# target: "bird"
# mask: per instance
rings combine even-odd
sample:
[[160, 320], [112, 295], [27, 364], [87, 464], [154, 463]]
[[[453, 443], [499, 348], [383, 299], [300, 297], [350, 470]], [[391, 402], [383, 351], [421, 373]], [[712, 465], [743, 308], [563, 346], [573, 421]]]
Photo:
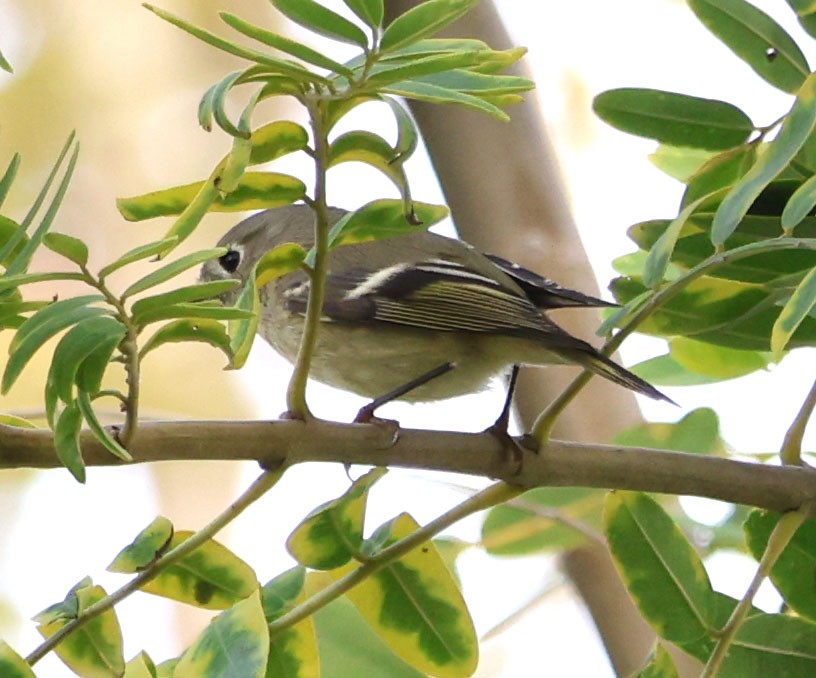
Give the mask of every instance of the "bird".
[[[653, 386], [605, 356], [587, 342], [568, 333], [546, 315], [550, 309], [617, 305], [561, 286], [499, 256], [483, 254], [465, 242], [424, 230], [403, 235], [331, 248], [328, 256], [325, 295], [309, 377], [364, 397], [415, 402], [441, 400], [482, 390], [492, 379], [519, 365], [575, 364], [635, 392], [657, 400], [673, 402]], [[201, 281], [236, 279], [245, 284], [260, 258], [278, 245], [294, 242], [309, 250], [314, 244], [314, 211], [303, 203], [258, 212], [234, 226], [217, 242], [227, 253], [202, 265]], [[258, 333], [281, 355], [294, 364], [300, 345], [311, 281], [307, 272], [299, 268], [268, 283], [259, 290], [260, 306]], [[329, 224], [335, 224], [347, 211], [329, 207]], [[240, 294], [243, 284], [221, 298], [228, 305]]]

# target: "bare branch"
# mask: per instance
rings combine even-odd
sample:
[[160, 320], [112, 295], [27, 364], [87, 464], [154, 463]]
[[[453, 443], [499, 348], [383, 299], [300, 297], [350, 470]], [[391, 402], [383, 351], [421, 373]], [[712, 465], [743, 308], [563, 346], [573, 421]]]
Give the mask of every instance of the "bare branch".
[[[175, 460], [254, 460], [268, 466], [312, 461], [391, 466], [463, 473], [505, 480], [522, 487], [551, 486], [574, 486], [622, 489], [707, 497], [779, 511], [794, 510], [816, 497], [816, 470], [806, 466], [779, 466], [651, 449], [552, 441], [541, 453], [525, 452], [519, 473], [508, 449], [493, 435], [395, 428], [379, 424], [343, 424], [317, 420], [306, 423], [299, 421], [251, 421], [145, 422], [130, 450], [138, 463]], [[0, 468], [59, 468], [50, 431], [0, 426]], [[80, 440], [87, 466], [115, 466], [127, 465], [111, 455], [86, 431]]]

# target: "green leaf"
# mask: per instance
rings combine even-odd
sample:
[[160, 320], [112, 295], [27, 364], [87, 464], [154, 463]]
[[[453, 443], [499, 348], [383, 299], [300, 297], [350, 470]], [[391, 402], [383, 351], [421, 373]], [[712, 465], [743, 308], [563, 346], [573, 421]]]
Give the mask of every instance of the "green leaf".
[[100, 269], [99, 274], [100, 281], [112, 273], [129, 264], [151, 257], [158, 256], [170, 251], [178, 242], [179, 238], [174, 236], [162, 240], [138, 246], [130, 250], [109, 264]]
[[104, 298], [100, 295], [86, 295], [80, 297], [54, 302], [36, 313], [23, 323], [17, 332], [9, 347], [10, 355], [2, 380], [2, 393], [7, 393], [18, 377], [25, 366], [46, 341], [67, 327], [86, 319], [110, 314], [110, 310], [89, 305]]
[[[269, 657], [266, 672], [266, 678], [320, 675], [319, 667], [320, 661], [313, 617], [309, 616], [302, 621], [288, 628], [278, 630], [271, 636]], [[304, 588], [306, 570], [296, 566], [267, 583], [261, 590], [263, 609], [267, 622], [273, 621], [299, 604], [303, 603], [308, 595]]]
[[643, 270], [643, 282], [650, 287], [656, 288], [663, 283], [672, 255], [682, 231], [690, 217], [700, 205], [704, 198], [702, 198], [685, 206], [680, 213], [668, 226], [650, 249]]
[[800, 24], [811, 37], [816, 37], [816, 10], [810, 0], [788, 0], [788, 4], [797, 14]]
[[202, 319], [227, 320], [241, 320], [251, 318], [253, 312], [233, 307], [226, 307], [211, 301], [203, 301], [196, 303], [183, 303], [170, 305], [145, 311], [140, 316], [139, 322], [141, 326], [160, 321], [188, 318], [197, 320]]
[[154, 663], [146, 652], [142, 651], [126, 664], [124, 678], [158, 678], [157, 670]]
[[616, 435], [613, 439], [614, 444], [633, 447], [644, 447], [707, 455], [719, 455], [726, 451], [725, 442], [720, 438], [719, 420], [715, 411], [709, 408], [698, 408], [685, 415], [681, 420], [675, 423], [645, 423], [626, 430]]
[[716, 213], [712, 229], [712, 242], [716, 245], [722, 244], [733, 232], [761, 192], [791, 161], [813, 131], [816, 124], [816, 73], [807, 78], [798, 92], [796, 102], [786, 117], [778, 134], [757, 161], [725, 198]]
[[[754, 255], [730, 261], [709, 271], [712, 277], [750, 283], [762, 283], [768, 290], [782, 286], [792, 288], [816, 263], [816, 253], [806, 246], [777, 249], [771, 246], [781, 233], [779, 218], [748, 214], [741, 221], [737, 229], [729, 238], [726, 249], [755, 245], [759, 250]], [[712, 213], [696, 213], [688, 220], [680, 233], [672, 254], [672, 263], [684, 270], [698, 266], [716, 253], [710, 237], [713, 218]], [[671, 222], [667, 219], [634, 224], [627, 233], [644, 251], [650, 250]], [[803, 238], [816, 237], [816, 217], [807, 217], [796, 229]]]
[[[385, 566], [346, 594], [357, 609], [394, 653], [416, 669], [441, 678], [467, 676], [475, 671], [478, 660], [478, 643], [470, 617], [455, 580], [431, 541], [415, 549], [398, 561]], [[413, 533], [419, 526], [409, 515], [402, 514], [378, 529], [367, 542], [367, 551], [375, 552]], [[332, 577], [339, 578], [356, 568], [350, 563], [345, 568], [329, 571]]]
[[[159, 575], [141, 587], [143, 591], [207, 609], [225, 609], [250, 596], [258, 587], [257, 579], [251, 567], [218, 542], [209, 540], [187, 556], [163, 569]], [[195, 534], [189, 531], [176, 531], [167, 547], [168, 551]]]
[[402, 163], [413, 155], [418, 145], [419, 139], [419, 133], [413, 119], [410, 114], [399, 100], [392, 97], [383, 97], [383, 101], [390, 107], [395, 117], [397, 123], [398, 135], [397, 141], [394, 149], [397, 155], [395, 162]]
[[495, 507], [489, 511], [482, 526], [481, 543], [489, 554], [503, 556], [514, 556], [575, 548], [586, 543], [586, 535], [579, 528], [599, 530], [604, 494], [601, 490], [586, 488], [534, 488], [510, 503]]
[[[656, 386], [682, 386], [705, 385], [719, 381], [718, 379], [701, 375], [689, 370], [678, 362], [669, 354], [664, 354], [641, 362], [627, 368], [643, 379]], [[733, 349], [721, 349], [725, 351], [730, 351]], [[698, 342], [702, 345], [709, 345]]]
[[[416, 79], [422, 82], [453, 90], [480, 96], [510, 94], [528, 91], [535, 86], [533, 82], [522, 77], [507, 75], [494, 75], [456, 68], [447, 72], [421, 76]], [[479, 55], [478, 51], [472, 54]]]
[[274, 73], [280, 73], [292, 77], [299, 82], [329, 84], [329, 81], [293, 62], [274, 58], [260, 52], [239, 46], [191, 24], [167, 12], [145, 2], [143, 6], [161, 18], [208, 44], [228, 53], [254, 62], [266, 67]]
[[672, 642], [689, 642], [706, 635], [713, 593], [707, 574], [699, 557], [677, 526], [657, 503], [646, 495], [640, 493], [616, 491], [608, 494], [604, 512], [605, 529], [609, 546], [619, 572], [640, 612], [661, 637]]
[[684, 337], [676, 337], [669, 341], [671, 356], [679, 365], [707, 379], [708, 383], [740, 377], [761, 370], [767, 369], [771, 361], [771, 357], [767, 352], [738, 350], [732, 348], [728, 349], [705, 342], [699, 341]]
[[684, 183], [691, 179], [712, 157], [719, 157], [714, 152], [704, 149], [674, 146], [666, 144], [660, 144], [656, 150], [648, 156], [653, 165], [667, 175]]
[[13, 648], [4, 641], [0, 640], [0, 674], [6, 678], [36, 678], [35, 674], [23, 657], [13, 650]]
[[96, 416], [92, 406], [92, 402], [88, 392], [80, 389], [77, 396], [76, 403], [83, 417], [89, 428], [100, 443], [110, 452], [115, 456], [125, 462], [133, 462], [133, 457], [101, 424]]
[[68, 469], [78, 482], [84, 483], [86, 476], [85, 467], [79, 445], [79, 438], [82, 422], [82, 414], [77, 404], [71, 401], [62, 412], [56, 422], [54, 429], [54, 445], [58, 459]]
[[308, 134], [302, 126], [289, 121], [277, 121], [262, 126], [252, 132], [251, 140], [252, 144], [252, 150], [250, 158], [250, 164], [258, 164], [268, 162], [290, 153], [306, 149], [308, 145]]
[[222, 322], [215, 320], [199, 318], [192, 319], [181, 319], [170, 322], [158, 329], [142, 347], [139, 354], [142, 360], [151, 351], [166, 343], [175, 343], [192, 341], [206, 343], [221, 350], [229, 357], [231, 356], [230, 345], [230, 339]]
[[241, 282], [235, 279], [212, 281], [190, 285], [167, 292], [140, 299], [133, 304], [131, 310], [134, 322], [139, 323], [140, 315], [169, 305], [215, 299], [239, 286]]
[[379, 28], [382, 24], [384, 16], [384, 7], [383, 0], [343, 0], [344, 4], [353, 11], [355, 15], [365, 22], [371, 28]]
[[393, 148], [381, 137], [371, 132], [355, 130], [342, 135], [332, 142], [329, 152], [328, 166], [332, 167], [345, 162], [363, 162], [377, 169], [392, 181], [402, 193], [408, 190], [408, 181], [401, 161], [397, 162], [397, 151]]
[[666, 144], [714, 150], [727, 149], [744, 143], [755, 128], [749, 117], [738, 108], [725, 102], [651, 89], [622, 88], [603, 92], [594, 99], [593, 108], [596, 114], [613, 127], [629, 133], [654, 139]]
[[[510, 117], [497, 106], [477, 96], [448, 89], [417, 80], [398, 82], [383, 88], [382, 93], [391, 94], [421, 101], [440, 104], [453, 104], [487, 114], [501, 121], [508, 121]], [[431, 3], [435, 0], [427, 0]]]
[[288, 538], [286, 544], [288, 552], [302, 565], [312, 569], [327, 570], [342, 566], [359, 554], [362, 547], [365, 509], [370, 489], [388, 470], [378, 466], [355, 481], [349, 489], [339, 498], [321, 505], [311, 512], [295, 529]]
[[775, 361], [780, 359], [793, 334], [799, 326], [810, 314], [816, 304], [816, 269], [813, 269], [804, 277], [794, 292], [786, 302], [772, 328], [770, 345]]
[[303, 593], [306, 574], [306, 568], [296, 566], [267, 582], [261, 589], [262, 604], [267, 621], [271, 621], [290, 611], [297, 603]]
[[269, 650], [269, 636], [258, 590], [243, 600], [217, 616], [181, 657], [173, 674], [175, 678], [235, 678], [264, 678]]
[[[331, 667], [333, 675], [338, 677], [353, 676], [386, 676], [390, 678], [427, 678], [427, 674], [414, 669], [393, 653], [389, 649], [353, 605], [344, 598], [340, 598], [329, 605], [317, 611], [314, 617], [319, 644], [321, 667]], [[310, 573], [307, 580], [329, 576], [322, 573]], [[359, 648], [366, 648], [363, 653]]]
[[19, 153], [15, 153], [12, 158], [8, 166], [0, 179], [0, 208], [4, 202], [15, 178], [20, 165], [21, 157]]
[[348, 76], [352, 74], [351, 69], [316, 51], [307, 46], [280, 35], [263, 29], [228, 12], [220, 12], [219, 15], [223, 21], [236, 30], [247, 36], [265, 44], [309, 63], [336, 73]]
[[654, 649], [647, 659], [647, 663], [635, 673], [631, 674], [633, 678], [679, 678], [679, 674], [671, 656], [664, 646], [660, 643], [656, 643]]
[[141, 571], [151, 564], [166, 551], [173, 535], [173, 526], [171, 521], [163, 516], [159, 516], [150, 523], [145, 529], [141, 531], [131, 543], [119, 552], [107, 568], [109, 572], [132, 574]]
[[785, 206], [781, 216], [781, 225], [787, 235], [791, 235], [793, 230], [813, 209], [816, 204], [816, 175], [813, 175], [798, 187]]
[[[404, 62], [384, 62], [371, 69], [370, 74], [366, 80], [366, 85], [379, 89], [390, 84], [408, 80], [424, 80], [427, 76], [454, 69], [468, 68], [476, 65], [484, 58], [484, 52], [479, 51], [471, 52], [457, 52], [450, 54], [431, 55]], [[459, 89], [454, 87], [448, 87], [452, 89]]]
[[88, 249], [86, 244], [79, 239], [62, 233], [51, 232], [46, 234], [43, 239], [43, 244], [49, 249], [63, 256], [81, 267], [86, 267], [88, 259]]
[[10, 242], [16, 243], [6, 256], [0, 263], [5, 266], [17, 256], [25, 245], [28, 239], [25, 235], [21, 226], [15, 221], [0, 214], [0, 242], [4, 245], [3, 250], [6, 250], [5, 245]]
[[13, 69], [10, 64], [0, 51], [0, 68], [5, 71], [9, 73], [13, 73]]
[[[769, 351], [772, 327], [779, 313], [775, 303], [776, 299], [759, 286], [704, 276], [695, 280], [670, 299], [656, 312], [645, 319], [638, 329], [644, 333], [670, 337], [684, 336], [721, 346], [753, 351]], [[611, 283], [617, 302], [625, 304], [648, 289], [635, 278], [618, 278]], [[813, 346], [816, 341], [816, 318], [806, 318], [794, 334], [788, 347]]]
[[810, 68], [800, 48], [784, 29], [769, 16], [744, 0], [689, 0], [689, 6], [701, 22], [736, 54], [751, 66], [756, 73], [770, 84], [792, 94], [801, 86], [810, 73]]
[[177, 276], [184, 271], [221, 256], [227, 252], [226, 248], [221, 247], [193, 252], [165, 265], [130, 285], [121, 296], [122, 299], [138, 294], [167, 281]]
[[391, 199], [374, 200], [349, 214], [335, 224], [329, 235], [330, 248], [348, 244], [358, 243], [387, 238], [424, 230], [448, 216], [448, 209], [443, 206], [414, 202], [414, 223], [409, 222], [405, 215], [403, 202]]
[[[813, 621], [816, 620], [816, 584], [813, 574], [816, 569], [816, 522], [808, 520], [798, 529], [789, 543], [778, 559], [770, 574], [771, 579], [789, 606], [799, 614]], [[752, 511], [744, 525], [747, 546], [756, 560], [761, 558], [767, 546], [768, 539], [780, 516], [774, 512], [756, 509]]]
[[235, 303], [235, 307], [250, 313], [249, 317], [243, 319], [229, 320], [228, 325], [228, 347], [230, 359], [228, 369], [240, 369], [245, 364], [254, 341], [261, 311], [257, 285], [255, 275], [251, 275], [244, 285]]
[[[18, 254], [8, 264], [6, 268], [6, 276], [12, 276], [25, 272], [33, 255], [50, 227], [63, 200], [75, 168], [78, 155], [79, 146], [75, 145], [63, 174], [62, 178], [54, 192], [47, 210], [34, 232], [19, 250]], [[22, 222], [18, 231], [0, 250], [0, 261], [8, 261], [10, 252], [16, 251], [19, 243], [25, 239], [25, 233], [42, 205], [70, 149], [74, 142], [75, 134], [73, 131], [64, 144], [56, 161], [43, 186]]]
[[[55, 388], [61, 400], [69, 404], [73, 399], [73, 387], [79, 366], [90, 356], [98, 352], [106, 357], [105, 364], [115, 348], [125, 336], [127, 330], [119, 321], [108, 316], [100, 316], [87, 318], [79, 322], [64, 335], [55, 349], [47, 380], [48, 388]], [[97, 386], [101, 381], [101, 375], [85, 375]]]
[[805, 620], [782, 614], [758, 614], [748, 618], [740, 627], [719, 674], [723, 678], [741, 678], [748, 675], [763, 676], [810, 676], [816, 671], [816, 625]]
[[757, 156], [757, 144], [752, 143], [724, 151], [714, 156], [702, 165], [688, 180], [682, 204], [684, 206], [706, 196], [713, 194], [720, 189], [731, 186], [744, 176], [753, 165]]
[[282, 13], [296, 23], [318, 34], [340, 41], [356, 45], [364, 49], [368, 47], [368, 40], [364, 32], [354, 24], [343, 17], [317, 3], [312, 0], [271, 0], [272, 4]]
[[[305, 185], [298, 179], [289, 175], [269, 172], [246, 172], [234, 190], [226, 195], [220, 195], [214, 186], [209, 189], [210, 181], [202, 181], [127, 198], [117, 199], [117, 207], [124, 218], [130, 221], [139, 221], [154, 217], [181, 214], [212, 191], [213, 202], [207, 206], [213, 211], [226, 212], [256, 209], [266, 209], [287, 205], [303, 197], [306, 191]], [[184, 239], [174, 229], [167, 236], [179, 235], [179, 240]]]
[[[115, 678], [124, 674], [125, 666], [122, 647], [122, 636], [118, 621], [113, 609], [108, 609], [90, 620], [60, 641], [54, 650], [61, 660], [78, 675]], [[88, 584], [74, 589], [68, 596], [72, 598], [78, 614], [107, 596], [103, 587]], [[59, 619], [48, 623], [42, 623], [37, 630], [47, 639], [68, 623], [69, 619]]]
[[473, 8], [480, 0], [427, 0], [394, 19], [385, 29], [380, 44], [380, 52], [385, 53], [392, 52], [413, 44], [438, 32]]

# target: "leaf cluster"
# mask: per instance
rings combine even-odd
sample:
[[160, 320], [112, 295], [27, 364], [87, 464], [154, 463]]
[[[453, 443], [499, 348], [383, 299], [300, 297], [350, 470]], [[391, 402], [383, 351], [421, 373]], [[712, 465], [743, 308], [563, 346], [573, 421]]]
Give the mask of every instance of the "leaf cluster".
[[[816, 166], [812, 150], [816, 147], [816, 82], [802, 49], [774, 19], [743, 0], [694, 0], [689, 6], [705, 26], [770, 85], [794, 96], [790, 109], [766, 126], [756, 124], [745, 111], [730, 103], [658, 90], [627, 88], [601, 93], [595, 100], [595, 111], [606, 121], [622, 130], [657, 140], [662, 144], [655, 158], [657, 165], [686, 184], [677, 217], [635, 224], [628, 232], [640, 251], [617, 260], [616, 267], [624, 275], [611, 283], [615, 296], [627, 308], [612, 321], [619, 324], [643, 307], [652, 291], [662, 290], [664, 301], [640, 323], [637, 330], [668, 338], [670, 352], [637, 368], [639, 375], [661, 384], [705, 383], [740, 376], [778, 361], [792, 348], [814, 345], [816, 291], [813, 280], [816, 191]], [[807, 32], [814, 30], [806, 9], [798, 15]]]

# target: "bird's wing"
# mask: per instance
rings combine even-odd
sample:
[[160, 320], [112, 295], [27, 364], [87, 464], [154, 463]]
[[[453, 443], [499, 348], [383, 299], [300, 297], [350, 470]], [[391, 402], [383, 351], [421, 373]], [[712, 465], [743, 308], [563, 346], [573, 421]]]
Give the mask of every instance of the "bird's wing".
[[533, 304], [542, 309], [550, 309], [568, 307], [615, 307], [617, 304], [599, 299], [574, 290], [562, 287], [556, 283], [525, 268], [492, 254], [485, 254], [486, 257], [512, 279], [524, 292]]
[[[544, 335], [559, 335], [564, 332], [545, 317], [530, 300], [518, 292], [460, 263], [432, 259], [422, 262], [400, 263], [374, 271], [360, 267], [330, 274], [327, 278], [326, 295], [323, 308], [323, 319], [335, 321], [390, 323], [438, 331], [489, 332], [540, 339]], [[300, 282], [282, 290], [287, 308], [296, 313], [304, 313], [308, 294], [308, 283]]]

